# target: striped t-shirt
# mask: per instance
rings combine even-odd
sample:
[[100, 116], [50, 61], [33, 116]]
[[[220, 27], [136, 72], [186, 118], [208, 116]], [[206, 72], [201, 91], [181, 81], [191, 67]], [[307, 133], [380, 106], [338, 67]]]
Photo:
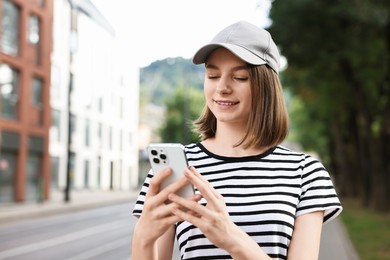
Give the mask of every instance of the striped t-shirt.
[[[277, 259], [287, 259], [287, 252], [293, 232], [295, 217], [315, 211], [324, 211], [324, 223], [334, 218], [341, 212], [342, 208], [329, 175], [324, 166], [310, 155], [294, 152], [281, 146], [277, 146], [260, 155], [243, 157], [229, 157], [219, 156], [210, 152], [201, 143], [186, 145], [186, 154], [189, 164], [198, 170], [224, 198], [231, 220], [256, 241], [261, 248], [271, 257]], [[225, 251], [214, 246], [202, 233], [199, 229], [187, 222], [178, 222], [176, 226], [176, 235], [182, 259], [231, 259], [230, 255]], [[134, 208], [133, 215], [141, 215], [144, 201], [150, 179], [153, 175], [149, 172]], [[199, 203], [206, 204], [204, 197]]]

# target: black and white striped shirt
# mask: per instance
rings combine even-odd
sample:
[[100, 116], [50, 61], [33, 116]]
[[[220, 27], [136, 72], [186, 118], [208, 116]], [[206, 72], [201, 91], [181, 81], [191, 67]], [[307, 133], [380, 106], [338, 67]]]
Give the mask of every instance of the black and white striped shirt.
[[[186, 153], [189, 164], [195, 167], [212, 185], [224, 198], [230, 216], [234, 223], [251, 236], [270, 257], [277, 259], [286, 259], [288, 250], [294, 227], [295, 218], [301, 215], [316, 211], [324, 211], [324, 223], [334, 218], [341, 212], [342, 208], [332, 182], [328, 173], [322, 164], [311, 156], [305, 154], [294, 152], [281, 146], [277, 146], [260, 155], [243, 157], [225, 157], [216, 155], [208, 151], [201, 143], [186, 145]], [[187, 222], [179, 222], [176, 226], [176, 235], [182, 259], [231, 259], [230, 255], [225, 251], [214, 246], [202, 233], [199, 229]], [[145, 196], [152, 173], [150, 172], [144, 183], [133, 211], [133, 215], [141, 215]], [[198, 203], [206, 204], [205, 198]]]

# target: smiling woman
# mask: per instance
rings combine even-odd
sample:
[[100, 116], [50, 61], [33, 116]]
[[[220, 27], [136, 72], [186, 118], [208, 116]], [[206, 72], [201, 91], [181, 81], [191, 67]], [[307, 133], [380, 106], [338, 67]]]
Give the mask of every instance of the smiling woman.
[[[134, 230], [132, 259], [171, 259], [174, 239], [176, 235], [182, 259], [318, 259], [322, 224], [336, 217], [342, 209], [328, 172], [318, 160], [309, 155], [291, 150], [281, 145], [288, 132], [288, 116], [278, 75], [280, 68], [280, 55], [271, 35], [265, 30], [245, 21], [240, 21], [225, 28], [195, 53], [192, 61], [196, 64], [205, 64], [204, 93], [206, 100], [205, 108], [195, 124], [202, 137], [201, 142], [186, 145], [185, 151], [190, 168], [186, 169], [183, 178], [164, 188], [160, 186], [171, 174], [171, 169], [155, 172], [150, 170], [132, 213], [139, 218]], [[196, 188], [196, 194], [188, 199], [175, 194], [189, 182]], [[165, 204], [168, 199], [173, 203]]]

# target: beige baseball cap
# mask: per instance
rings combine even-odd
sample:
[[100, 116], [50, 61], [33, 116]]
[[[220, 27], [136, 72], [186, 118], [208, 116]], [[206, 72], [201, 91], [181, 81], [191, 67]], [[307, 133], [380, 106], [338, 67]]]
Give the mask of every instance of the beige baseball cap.
[[278, 49], [269, 32], [246, 21], [240, 21], [227, 27], [221, 31], [212, 39], [210, 43], [205, 45], [198, 50], [193, 57], [193, 64], [201, 64], [206, 62], [208, 55], [218, 47], [224, 47], [241, 59], [250, 64], [255, 65], [261, 65], [265, 64], [272, 68], [278, 75], [280, 67], [280, 55]]

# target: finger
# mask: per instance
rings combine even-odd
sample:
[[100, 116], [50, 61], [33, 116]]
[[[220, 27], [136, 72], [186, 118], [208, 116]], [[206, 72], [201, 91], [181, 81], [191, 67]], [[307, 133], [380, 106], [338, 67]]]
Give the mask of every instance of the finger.
[[172, 170], [169, 168], [167, 168], [154, 175], [151, 179], [149, 185], [149, 189], [146, 195], [146, 197], [151, 196], [153, 196], [159, 193], [161, 183], [172, 174]]
[[190, 181], [200, 192], [206, 199], [209, 202], [215, 201], [217, 199], [223, 199], [223, 198], [214, 188], [194, 167], [190, 167], [192, 168], [185, 170], [185, 175]]
[[195, 213], [191, 215], [197, 215], [201, 216], [210, 217], [211, 215], [210, 211], [206, 208], [198, 203], [194, 201], [186, 199], [176, 195], [176, 194], [171, 193], [168, 197], [171, 201], [178, 205], [179, 205], [179, 209], [183, 208], [187, 210], [184, 211], [191, 211]]
[[201, 226], [203, 219], [202, 221], [201, 215], [200, 215], [195, 212], [189, 211], [185, 211], [178, 209], [180, 208], [175, 208], [173, 209], [172, 210], [172, 214], [177, 217], [181, 219], [182, 221], [186, 221], [190, 223], [199, 228]]

